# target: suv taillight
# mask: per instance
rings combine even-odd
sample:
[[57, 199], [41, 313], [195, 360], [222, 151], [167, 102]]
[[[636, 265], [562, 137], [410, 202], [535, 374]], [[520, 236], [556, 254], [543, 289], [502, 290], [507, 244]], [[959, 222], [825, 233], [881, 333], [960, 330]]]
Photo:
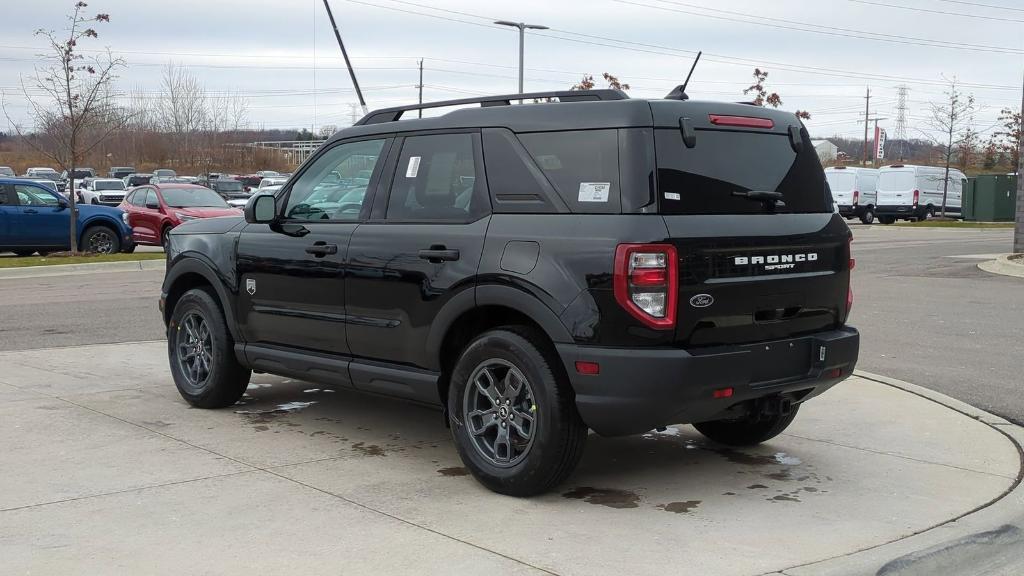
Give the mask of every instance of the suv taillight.
[[857, 205], [859, 201], [859, 191], [854, 190], [856, 191], [853, 191], [853, 198], [852, 203], [853, 205]]
[[663, 330], [674, 328], [677, 306], [678, 288], [677, 252], [674, 246], [665, 244], [619, 244], [616, 249], [614, 267], [614, 294], [617, 302], [629, 313], [650, 328]]
[[913, 192], [913, 204], [916, 206], [919, 202], [919, 194], [920, 194], [919, 190], [915, 189]]

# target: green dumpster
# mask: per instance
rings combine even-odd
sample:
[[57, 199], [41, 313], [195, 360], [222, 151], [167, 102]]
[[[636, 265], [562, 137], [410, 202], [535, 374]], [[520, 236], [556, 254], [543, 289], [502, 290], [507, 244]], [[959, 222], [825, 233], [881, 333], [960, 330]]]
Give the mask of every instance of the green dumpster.
[[1015, 215], [1017, 176], [1013, 175], [981, 175], [969, 179], [963, 197], [963, 216], [965, 220], [994, 222], [999, 221], [1014, 221]]

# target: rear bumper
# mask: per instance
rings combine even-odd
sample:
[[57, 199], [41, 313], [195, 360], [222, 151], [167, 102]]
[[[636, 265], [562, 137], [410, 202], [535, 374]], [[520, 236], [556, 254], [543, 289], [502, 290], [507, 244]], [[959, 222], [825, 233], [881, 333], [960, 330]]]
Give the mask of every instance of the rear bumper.
[[[670, 424], [701, 422], [724, 417], [724, 413], [735, 405], [760, 398], [779, 395], [802, 401], [817, 395], [840, 382], [851, 374], [857, 362], [859, 350], [859, 333], [851, 326], [836, 330], [792, 339], [687, 351], [679, 349], [605, 348], [563, 344], [555, 344], [575, 390], [577, 407], [585, 423], [597, 433], [608, 436], [635, 434]], [[796, 373], [792, 376], [765, 380], [760, 374], [780, 364], [794, 365]], [[600, 374], [582, 375], [575, 371], [576, 360], [600, 363]], [[715, 399], [712, 392], [723, 388], [733, 388], [732, 397]], [[794, 358], [793, 350], [805, 351], [813, 357]], [[831, 373], [837, 369], [841, 372], [835, 377]]]
[[875, 207], [875, 212], [876, 216], [916, 217], [918, 213], [918, 207], [910, 205], [879, 205]]
[[840, 215], [846, 218], [858, 217], [862, 214], [863, 210], [862, 206], [840, 205], [838, 207]]

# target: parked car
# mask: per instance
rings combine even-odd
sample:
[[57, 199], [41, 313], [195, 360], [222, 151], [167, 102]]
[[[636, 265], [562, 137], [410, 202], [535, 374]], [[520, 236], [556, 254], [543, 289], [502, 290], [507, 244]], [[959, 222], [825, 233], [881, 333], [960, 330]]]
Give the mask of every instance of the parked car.
[[191, 179], [183, 177], [165, 177], [153, 176], [149, 181], [150, 184], [188, 184], [193, 183], [194, 179]]
[[0, 166], [0, 177], [15, 177], [15, 172], [11, 167], [5, 166]]
[[589, 429], [606, 436], [637, 434], [670, 424], [689, 423], [714, 442], [734, 446], [756, 445], [785, 431], [803, 404], [851, 375], [858, 357], [859, 332], [845, 325], [852, 304], [849, 226], [834, 210], [824, 173], [806, 130], [793, 113], [741, 104], [686, 100], [678, 87], [664, 100], [636, 100], [617, 90], [567, 91], [532, 95], [561, 101], [515, 107], [516, 94], [478, 98], [479, 106], [431, 118], [399, 120], [415, 106], [378, 110], [333, 136], [311, 156], [276, 196], [258, 194], [245, 206], [245, 217], [190, 222], [171, 232], [161, 302], [168, 337], [171, 374], [184, 400], [204, 409], [231, 406], [246, 392], [252, 370], [443, 405], [459, 457], [479, 482], [500, 493], [523, 496], [544, 492], [566, 479], [583, 453]]
[[[75, 180], [75, 189], [79, 187], [81, 181], [87, 178], [96, 178], [96, 172], [91, 168], [76, 168], [73, 173], [73, 177]], [[60, 191], [73, 194], [74, 190], [68, 190], [69, 174], [67, 170], [65, 170], [60, 174], [60, 178], [58, 181], [58, 186]]]
[[226, 201], [231, 200], [241, 200], [246, 201], [251, 197], [252, 192], [246, 190], [241, 182], [232, 178], [211, 179], [207, 186], [222, 196]]
[[877, 198], [876, 188], [879, 170], [868, 168], [839, 166], [826, 168], [825, 173], [833, 198], [838, 204], [839, 213], [848, 220], [855, 217], [860, 219], [864, 224], [874, 223]]
[[121, 166], [119, 167], [111, 167], [108, 172], [108, 177], [113, 178], [122, 179], [136, 172], [135, 168], [130, 166]]
[[234, 178], [242, 183], [246, 191], [249, 191], [259, 186], [264, 177], [259, 175], [245, 175]]
[[169, 231], [183, 222], [197, 219], [227, 216], [239, 216], [242, 211], [231, 207], [216, 192], [204, 187], [187, 184], [150, 185], [139, 186], [129, 193], [120, 207], [127, 214], [127, 220], [133, 228], [135, 240], [138, 244], [149, 245], [165, 245]]
[[131, 188], [142, 185], [149, 184], [154, 176], [154, 174], [144, 173], [136, 173], [125, 177], [124, 182], [126, 188]]
[[32, 167], [27, 170], [24, 177], [29, 178], [49, 180], [55, 182], [59, 181], [61, 177], [59, 172], [58, 172], [52, 168], [44, 167]]
[[962, 193], [966, 185], [966, 177], [960, 170], [950, 169], [948, 182], [946, 186], [945, 168], [897, 164], [880, 168], [878, 177], [876, 214], [882, 224], [891, 224], [898, 219], [908, 220], [913, 219], [921, 221], [940, 212], [943, 202], [943, 192], [946, 187], [946, 210], [948, 216], [961, 215]]
[[287, 182], [287, 178], [275, 177], [265, 177], [259, 184], [257, 191], [261, 192], [265, 191], [269, 187], [279, 187], [283, 185]]
[[[27, 256], [37, 252], [42, 255], [70, 249], [68, 240], [71, 212], [68, 201], [56, 192], [38, 183], [23, 179], [0, 178], [0, 251], [12, 251], [21, 256]], [[115, 253], [121, 251], [132, 251], [134, 247], [132, 231], [122, 210], [105, 206], [83, 205], [78, 208], [77, 225], [79, 246], [82, 250], [105, 253]]]
[[156, 169], [153, 173], [154, 176], [161, 177], [176, 177], [177, 175], [176, 171], [171, 169]]
[[124, 200], [126, 187], [121, 179], [105, 178], [87, 179], [85, 187], [81, 188], [77, 191], [77, 199], [79, 203], [97, 204], [101, 204], [109, 206], [118, 206]]
[[278, 172], [270, 170], [264, 170], [262, 171], [258, 171], [254, 174], [261, 177], [274, 177], [282, 175]]

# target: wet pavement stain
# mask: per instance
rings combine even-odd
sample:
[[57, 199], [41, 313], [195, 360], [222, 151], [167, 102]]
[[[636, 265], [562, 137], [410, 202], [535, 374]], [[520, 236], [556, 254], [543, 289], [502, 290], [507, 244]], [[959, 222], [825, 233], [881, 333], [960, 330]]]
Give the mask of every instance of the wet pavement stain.
[[736, 493], [732, 492], [725, 492], [721, 495], [732, 496], [738, 495]]
[[378, 445], [367, 445], [363, 442], [356, 442], [351, 445], [351, 448], [365, 456], [386, 456], [385, 449]]
[[731, 462], [737, 464], [753, 466], [762, 466], [778, 464], [774, 456], [750, 454], [732, 449], [724, 448], [712, 449], [713, 452], [722, 456]]
[[442, 476], [453, 477], [465, 476], [469, 475], [469, 471], [464, 467], [450, 467], [448, 468], [443, 468], [438, 470], [438, 473], [442, 475]]
[[589, 487], [578, 487], [562, 494], [563, 497], [571, 499], [581, 499], [590, 504], [600, 505], [618, 509], [637, 508], [640, 500], [640, 496], [630, 491], [614, 489], [605, 489]]
[[686, 513], [691, 511], [701, 504], [701, 501], [680, 501], [676, 502], [673, 502], [666, 504], [657, 505], [658, 508], [668, 512], [672, 512], [677, 514]]
[[754, 484], [747, 487], [749, 489], [766, 489], [767, 487], [766, 485], [758, 484]]
[[269, 430], [269, 427], [265, 425], [258, 425], [253, 428], [257, 431], [265, 431]]
[[788, 471], [781, 471], [779, 472], [769, 473], [762, 475], [766, 478], [782, 481], [787, 481], [792, 480], [792, 477]]
[[801, 502], [799, 499], [787, 494], [781, 494], [768, 499], [770, 501], [782, 501], [797, 502]]

